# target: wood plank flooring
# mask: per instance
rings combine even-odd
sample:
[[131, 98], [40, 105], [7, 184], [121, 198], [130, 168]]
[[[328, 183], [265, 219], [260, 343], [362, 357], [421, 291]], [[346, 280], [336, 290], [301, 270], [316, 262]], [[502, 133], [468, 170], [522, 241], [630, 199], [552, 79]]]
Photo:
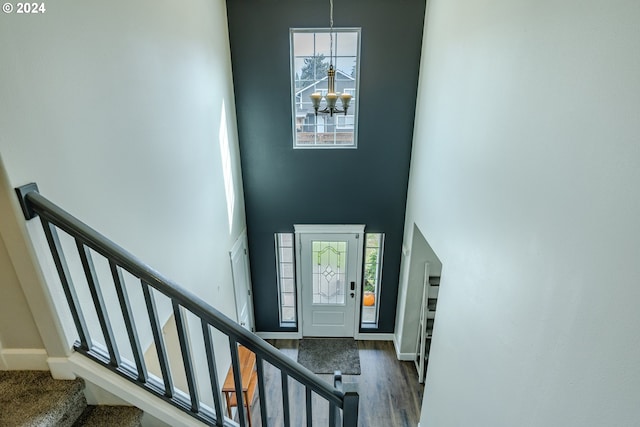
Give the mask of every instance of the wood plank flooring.
[[[362, 375], [343, 375], [343, 383], [357, 383], [360, 397], [359, 410], [359, 426], [368, 427], [414, 427], [418, 424], [422, 402], [423, 386], [418, 383], [416, 369], [412, 362], [398, 361], [392, 343], [387, 341], [358, 341]], [[280, 371], [269, 364], [265, 364], [266, 405], [268, 413], [268, 427], [284, 426], [283, 417], [281, 381]], [[303, 386], [289, 378], [290, 414], [290, 423], [292, 427], [306, 426], [305, 393]], [[328, 403], [314, 394], [313, 405], [313, 426], [328, 426]], [[297, 360], [298, 340], [269, 340], [270, 343], [292, 359]], [[260, 410], [260, 403], [257, 399], [253, 404], [251, 416], [253, 427], [261, 427]], [[333, 383], [333, 375], [318, 375], [329, 383]]]

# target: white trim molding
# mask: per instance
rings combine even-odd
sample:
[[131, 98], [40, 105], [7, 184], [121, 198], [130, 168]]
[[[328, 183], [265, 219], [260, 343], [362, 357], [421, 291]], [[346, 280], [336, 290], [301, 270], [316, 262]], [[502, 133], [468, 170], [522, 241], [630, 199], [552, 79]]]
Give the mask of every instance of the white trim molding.
[[357, 332], [355, 336], [355, 340], [372, 341], [393, 341], [394, 337], [393, 333], [375, 333]]
[[294, 224], [294, 230], [296, 234], [302, 233], [321, 234], [328, 233], [335, 234], [364, 233], [365, 225], [363, 224]]
[[45, 349], [0, 349], [0, 367], [4, 370], [30, 370], [45, 371], [50, 370], [47, 361], [48, 356]]
[[0, 340], [0, 371], [3, 370], [7, 370], [6, 363], [4, 359], [3, 354], [2, 342]]
[[256, 335], [263, 339], [301, 339], [302, 337], [301, 332], [255, 332]]
[[171, 426], [182, 427], [195, 427], [204, 426], [201, 422], [152, 394], [141, 391], [140, 387], [123, 378], [104, 367], [77, 353], [75, 353], [67, 358], [53, 358], [49, 360], [52, 367], [52, 375], [56, 378], [53, 371], [55, 367], [58, 373], [66, 374], [70, 373], [83, 379], [88, 382], [138, 408], [155, 418]]
[[402, 353], [401, 354], [399, 345], [397, 341], [397, 338], [394, 333], [393, 338], [393, 342], [396, 354], [397, 359], [401, 361], [415, 361], [416, 357], [416, 353]]

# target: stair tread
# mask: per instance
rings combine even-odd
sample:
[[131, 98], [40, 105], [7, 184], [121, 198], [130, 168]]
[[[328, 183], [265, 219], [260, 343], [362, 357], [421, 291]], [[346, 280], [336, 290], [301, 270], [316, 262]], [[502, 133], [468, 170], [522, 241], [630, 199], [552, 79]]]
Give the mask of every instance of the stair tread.
[[84, 382], [80, 379], [70, 381], [54, 380], [47, 371], [0, 371], [0, 420], [0, 426], [35, 426], [44, 425], [71, 426], [73, 422], [82, 412], [87, 404], [83, 393]]
[[88, 406], [87, 409], [74, 425], [78, 427], [82, 426], [89, 427], [136, 427], [141, 425], [141, 421], [143, 414], [141, 410], [135, 407], [127, 406], [114, 406], [100, 405], [98, 406]]

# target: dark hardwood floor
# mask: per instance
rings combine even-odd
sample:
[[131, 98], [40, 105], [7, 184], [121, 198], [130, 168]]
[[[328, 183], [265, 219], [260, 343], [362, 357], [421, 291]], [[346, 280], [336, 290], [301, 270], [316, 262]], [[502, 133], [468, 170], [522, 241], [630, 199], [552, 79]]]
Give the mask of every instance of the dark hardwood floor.
[[[418, 424], [422, 402], [423, 386], [418, 383], [416, 370], [414, 364], [397, 360], [393, 344], [387, 341], [358, 341], [362, 375], [343, 375], [343, 382], [357, 383], [360, 398], [359, 409], [359, 426], [368, 427], [414, 427]], [[266, 403], [268, 411], [268, 427], [279, 427], [284, 425], [283, 418], [281, 382], [280, 371], [269, 364], [265, 364]], [[291, 427], [306, 427], [305, 398], [304, 386], [289, 378], [289, 390], [291, 410]], [[328, 403], [314, 394], [313, 405], [313, 426], [328, 426]], [[298, 340], [268, 340], [271, 344], [293, 359], [297, 359]], [[259, 400], [253, 402], [251, 417], [253, 427], [261, 427]], [[318, 375], [328, 382], [333, 383], [333, 375]]]

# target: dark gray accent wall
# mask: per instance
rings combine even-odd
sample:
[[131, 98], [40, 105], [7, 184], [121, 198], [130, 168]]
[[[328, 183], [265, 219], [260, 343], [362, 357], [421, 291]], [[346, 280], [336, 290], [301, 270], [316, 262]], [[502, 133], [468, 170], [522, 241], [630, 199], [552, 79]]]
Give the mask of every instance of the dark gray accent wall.
[[334, 0], [334, 27], [362, 27], [360, 71], [358, 149], [293, 150], [289, 32], [290, 28], [329, 27], [329, 1], [287, 0], [227, 0], [227, 7], [250, 255], [256, 326], [258, 331], [287, 331], [279, 327], [274, 238], [274, 232], [293, 232], [293, 224], [366, 224], [366, 231], [386, 233], [380, 304], [379, 328], [363, 331], [393, 333], [394, 328], [406, 199], [425, 9], [425, 0]]

